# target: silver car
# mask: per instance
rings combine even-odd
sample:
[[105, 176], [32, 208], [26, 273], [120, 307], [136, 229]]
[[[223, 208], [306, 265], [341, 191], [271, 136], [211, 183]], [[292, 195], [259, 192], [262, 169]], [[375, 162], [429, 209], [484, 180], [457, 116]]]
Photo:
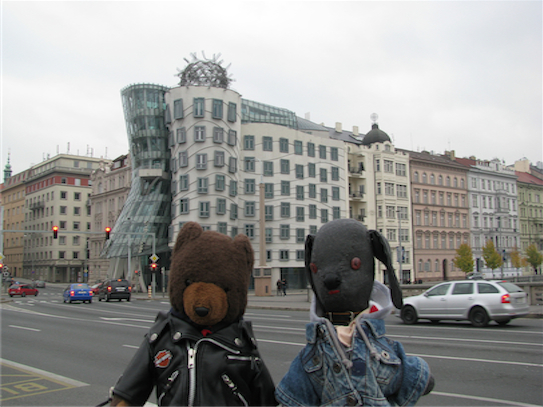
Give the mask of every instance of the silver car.
[[469, 320], [475, 327], [485, 327], [492, 319], [500, 325], [505, 325], [512, 319], [527, 315], [529, 311], [527, 300], [527, 294], [519, 287], [512, 283], [503, 281], [473, 280], [455, 281], [441, 283], [431, 288], [422, 294], [404, 299], [404, 303], [399, 316], [405, 324], [414, 324], [419, 319], [428, 319], [435, 323], [441, 320]]

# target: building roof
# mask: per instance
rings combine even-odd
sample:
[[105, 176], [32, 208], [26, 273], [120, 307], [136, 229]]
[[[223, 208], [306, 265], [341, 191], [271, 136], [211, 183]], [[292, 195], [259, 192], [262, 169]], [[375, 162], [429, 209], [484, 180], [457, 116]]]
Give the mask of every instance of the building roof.
[[309, 131], [313, 130], [318, 131], [328, 131], [328, 128], [325, 127], [321, 125], [315, 123], [311, 121], [297, 116], [296, 118], [298, 127], [298, 130], [303, 131]]
[[386, 133], [379, 129], [378, 125], [379, 124], [375, 123], [372, 126], [372, 130], [371, 130], [367, 133], [362, 141], [362, 145], [369, 145], [373, 143], [382, 143], [386, 141], [391, 142], [391, 140], [387, 133]]
[[519, 171], [514, 171], [518, 178], [517, 181], [518, 182], [536, 185], [543, 186], [543, 180], [536, 177], [528, 173], [523, 172]]
[[411, 160], [427, 162], [451, 167], [455, 167], [462, 170], [466, 171], [470, 168], [466, 165], [451, 159], [445, 156], [432, 154], [425, 151], [421, 152], [417, 152], [406, 150], [404, 151], [408, 151]]

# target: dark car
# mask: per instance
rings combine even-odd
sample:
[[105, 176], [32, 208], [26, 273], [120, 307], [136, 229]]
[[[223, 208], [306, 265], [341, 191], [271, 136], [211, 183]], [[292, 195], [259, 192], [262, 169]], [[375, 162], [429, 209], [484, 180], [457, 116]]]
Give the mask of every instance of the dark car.
[[130, 301], [131, 295], [131, 287], [128, 281], [124, 279], [110, 279], [112, 280], [107, 280], [101, 285], [99, 289], [98, 300], [100, 301], [104, 300], [109, 301], [112, 299], [117, 299], [120, 301], [123, 299]]
[[12, 297], [15, 295], [21, 295], [21, 297], [24, 297], [28, 295], [32, 295], [37, 296], [39, 293], [38, 289], [37, 289], [30, 284], [26, 284], [16, 283], [9, 287], [8, 294]]
[[88, 285], [84, 283], [75, 283], [70, 285], [63, 291], [63, 298], [64, 302], [73, 303], [71, 302], [78, 301], [92, 303], [93, 294], [92, 291]]

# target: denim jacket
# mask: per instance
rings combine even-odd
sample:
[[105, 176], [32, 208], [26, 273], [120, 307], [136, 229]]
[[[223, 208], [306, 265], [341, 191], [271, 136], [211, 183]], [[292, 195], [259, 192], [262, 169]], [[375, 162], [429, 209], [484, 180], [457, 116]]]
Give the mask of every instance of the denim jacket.
[[385, 327], [383, 319], [376, 319], [372, 314], [360, 315], [357, 319], [351, 347], [347, 348], [338, 341], [335, 328], [327, 319], [312, 317], [316, 322], [308, 323], [306, 327], [307, 344], [293, 361], [288, 372], [276, 388], [276, 399], [285, 406], [307, 406], [330, 405], [350, 406], [355, 405], [385, 406], [396, 405], [414, 405], [424, 393], [431, 378], [430, 369], [422, 358], [406, 355], [401, 343], [388, 339], [385, 335]]

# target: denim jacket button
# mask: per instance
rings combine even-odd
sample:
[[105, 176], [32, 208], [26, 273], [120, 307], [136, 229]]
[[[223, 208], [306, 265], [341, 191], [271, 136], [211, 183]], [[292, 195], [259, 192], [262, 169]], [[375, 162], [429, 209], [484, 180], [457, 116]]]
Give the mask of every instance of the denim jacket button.
[[320, 358], [318, 356], [314, 356], [312, 359], [312, 362], [315, 364], [313, 365], [318, 365], [320, 361]]
[[341, 368], [340, 364], [336, 362], [335, 364], [334, 362], [333, 369], [335, 373], [339, 373], [341, 372]]
[[357, 405], [357, 403], [356, 398], [352, 396], [348, 396], [346, 401], [348, 406], [353, 406]]

